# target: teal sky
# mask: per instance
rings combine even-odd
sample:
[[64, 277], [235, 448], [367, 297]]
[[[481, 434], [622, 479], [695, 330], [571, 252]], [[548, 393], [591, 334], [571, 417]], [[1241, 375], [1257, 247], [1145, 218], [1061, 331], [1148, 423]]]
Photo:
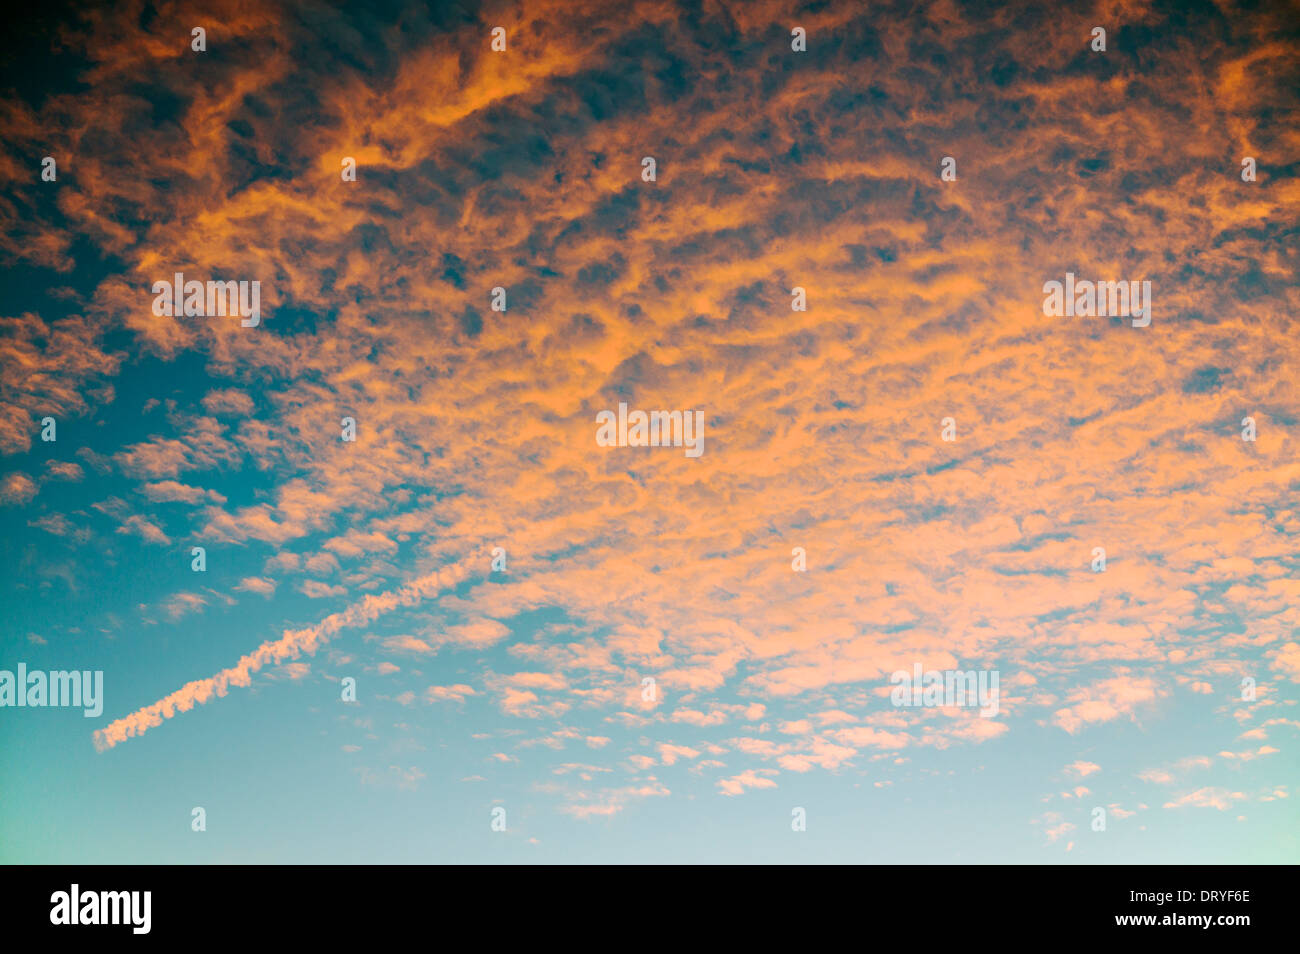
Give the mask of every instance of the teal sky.
[[[0, 670], [103, 670], [104, 711], [0, 706], [0, 860], [9, 863], [1296, 863], [1300, 648], [1296, 134], [1299, 49], [1285, 7], [1144, 3], [1061, 11], [1021, 4], [547, 3], [369, 6], [363, 11], [273, 3], [48, 9], [14, 27], [0, 80]], [[999, 672], [1002, 711], [892, 705], [890, 673], [910, 668]], [[180, 272], [196, 280], [260, 282], [262, 318], [154, 315], [152, 284]], [[620, 407], [702, 413], [704, 453], [598, 442], [597, 415]], [[1117, 314], [1050, 315], [1043, 287], [1065, 278], [1152, 283], [1151, 325]]]

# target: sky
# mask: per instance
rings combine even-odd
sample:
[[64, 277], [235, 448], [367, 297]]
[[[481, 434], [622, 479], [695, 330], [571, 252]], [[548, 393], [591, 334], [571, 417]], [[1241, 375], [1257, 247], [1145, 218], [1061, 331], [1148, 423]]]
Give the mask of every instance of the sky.
[[[103, 672], [102, 708], [0, 705], [0, 861], [8, 863], [1297, 863], [1300, 624], [1300, 279], [1300, 23], [1295, 4], [850, 2], [143, 3], [44, 6], [6, 28], [0, 94], [0, 670]], [[156, 283], [185, 280], [259, 283], [259, 315], [158, 313]], [[1118, 312], [1056, 314], [1044, 300], [1066, 278], [1149, 283], [1149, 324]], [[957, 703], [897, 705], [894, 672], [996, 674], [997, 713]], [[699, 419], [698, 446], [609, 446], [597, 421], [621, 405]]]

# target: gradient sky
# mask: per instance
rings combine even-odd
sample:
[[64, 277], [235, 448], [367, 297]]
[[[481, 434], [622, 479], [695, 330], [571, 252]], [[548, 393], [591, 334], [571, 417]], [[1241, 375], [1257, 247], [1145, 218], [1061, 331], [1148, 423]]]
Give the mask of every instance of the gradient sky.
[[[45, 9], [8, 28], [0, 93], [0, 668], [104, 670], [105, 710], [0, 708], [0, 860], [7, 862], [788, 862], [1300, 862], [1298, 805], [1300, 310], [1300, 26], [1295, 4], [1105, 2], [1081, 6], [967, 3], [551, 2], [482, 4], [127, 3]], [[999, 671], [1002, 712], [892, 706], [888, 674], [913, 667]], [[619, 405], [704, 412], [704, 452], [596, 446], [596, 413]], [[263, 319], [155, 317], [151, 284], [186, 277], [261, 281]], [[1043, 287], [1065, 277], [1151, 281], [1153, 320], [1043, 316]], [[207, 548], [207, 572], [191, 571], [191, 547]], [[340, 440], [341, 417], [356, 418], [357, 442]], [[1089, 49], [1093, 26], [1107, 29], [1106, 52]], [[490, 309], [492, 287], [507, 288], [507, 311]]]

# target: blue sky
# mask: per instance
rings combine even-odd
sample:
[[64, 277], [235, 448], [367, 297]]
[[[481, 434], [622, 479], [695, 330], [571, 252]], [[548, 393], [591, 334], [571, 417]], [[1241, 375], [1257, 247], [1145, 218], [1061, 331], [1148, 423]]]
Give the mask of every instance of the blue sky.
[[[17, 28], [0, 84], [4, 236], [0, 257], [0, 669], [103, 671], [105, 709], [0, 707], [0, 859], [9, 862], [597, 862], [1294, 863], [1300, 627], [1295, 226], [1296, 48], [1285, 10], [1146, 4], [1060, 10], [943, 1], [926, 5], [561, 3], [307, 8], [271, 3], [46, 11]], [[155, 315], [153, 285], [179, 272], [196, 281], [259, 282], [262, 318]], [[597, 416], [620, 406], [703, 415], [704, 453], [598, 441]], [[890, 674], [913, 670], [999, 673], [999, 710], [892, 704]], [[1056, 316], [1044, 290], [1070, 273], [1083, 280], [1151, 282], [1151, 325], [1120, 314]]]

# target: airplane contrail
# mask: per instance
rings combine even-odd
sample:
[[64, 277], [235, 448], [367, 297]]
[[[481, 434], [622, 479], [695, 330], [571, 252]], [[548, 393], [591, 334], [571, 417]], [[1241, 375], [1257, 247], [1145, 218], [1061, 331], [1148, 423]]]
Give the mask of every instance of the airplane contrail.
[[230, 686], [249, 686], [253, 673], [269, 663], [278, 663], [304, 652], [312, 653], [341, 629], [368, 623], [395, 608], [413, 605], [444, 589], [457, 585], [471, 574], [463, 562], [423, 576], [397, 589], [378, 595], [370, 595], [343, 610], [330, 615], [314, 626], [299, 630], [286, 630], [281, 638], [265, 642], [254, 651], [242, 657], [236, 665], [207, 678], [189, 682], [180, 689], [94, 732], [94, 744], [101, 752], [128, 738], [141, 734], [175, 715], [207, 702], [214, 696], [224, 696]]

